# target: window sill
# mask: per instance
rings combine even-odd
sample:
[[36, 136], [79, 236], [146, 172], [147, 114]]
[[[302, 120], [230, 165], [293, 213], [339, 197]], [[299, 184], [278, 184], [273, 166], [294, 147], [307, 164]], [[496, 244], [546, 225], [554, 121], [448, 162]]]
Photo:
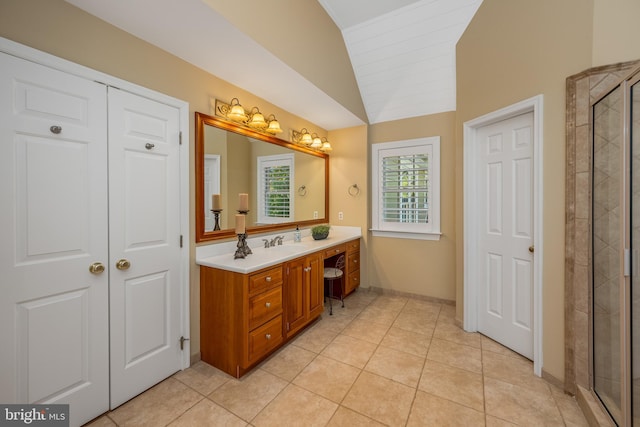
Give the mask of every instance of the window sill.
[[442, 235], [442, 232], [431, 232], [425, 233], [411, 232], [389, 231], [384, 230], [370, 229], [374, 237], [379, 237], [398, 238], [403, 239], [424, 240], [439, 241]]

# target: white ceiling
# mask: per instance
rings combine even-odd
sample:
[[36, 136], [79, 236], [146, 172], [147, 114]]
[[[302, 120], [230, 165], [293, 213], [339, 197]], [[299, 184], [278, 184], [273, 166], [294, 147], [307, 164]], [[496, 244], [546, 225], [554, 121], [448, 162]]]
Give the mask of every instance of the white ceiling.
[[[318, 0], [342, 31], [369, 121], [373, 123], [455, 110], [455, 45], [483, 0]], [[201, 0], [65, 0], [70, 3], [112, 24], [280, 107], [329, 130], [361, 125], [362, 121], [282, 61], [234, 26]], [[216, 40], [221, 33], [226, 35], [224, 43], [210, 43], [202, 50], [200, 40]], [[261, 79], [255, 79], [255, 64], [260, 64]], [[219, 61], [232, 56], [234, 61]]]
[[455, 46], [483, 0], [318, 0], [342, 31], [370, 124], [455, 110], [456, 106], [455, 55]]

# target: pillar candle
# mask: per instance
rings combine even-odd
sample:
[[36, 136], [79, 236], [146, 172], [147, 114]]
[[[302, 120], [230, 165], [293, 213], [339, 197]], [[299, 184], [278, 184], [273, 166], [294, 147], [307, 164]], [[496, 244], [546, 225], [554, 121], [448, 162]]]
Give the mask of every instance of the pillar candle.
[[244, 234], [246, 230], [246, 227], [245, 222], [246, 218], [245, 215], [241, 214], [237, 214], [235, 217], [235, 230], [236, 234]]
[[220, 194], [213, 194], [212, 197], [212, 209], [215, 210], [219, 210], [221, 209], [220, 198]]
[[246, 193], [240, 193], [239, 196], [239, 206], [238, 210], [243, 211], [248, 211], [248, 194]]

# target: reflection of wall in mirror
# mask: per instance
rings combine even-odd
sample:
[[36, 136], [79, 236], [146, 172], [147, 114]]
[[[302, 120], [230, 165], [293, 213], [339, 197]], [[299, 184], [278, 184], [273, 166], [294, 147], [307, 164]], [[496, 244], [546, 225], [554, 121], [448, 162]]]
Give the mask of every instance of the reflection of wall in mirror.
[[[325, 217], [324, 213], [325, 207], [325, 168], [323, 159], [298, 152], [296, 152], [295, 157], [296, 173], [294, 183], [295, 217], [296, 221], [313, 218], [321, 218]], [[302, 195], [297, 191], [301, 186], [305, 186], [306, 194]], [[317, 212], [316, 216], [313, 215]]]

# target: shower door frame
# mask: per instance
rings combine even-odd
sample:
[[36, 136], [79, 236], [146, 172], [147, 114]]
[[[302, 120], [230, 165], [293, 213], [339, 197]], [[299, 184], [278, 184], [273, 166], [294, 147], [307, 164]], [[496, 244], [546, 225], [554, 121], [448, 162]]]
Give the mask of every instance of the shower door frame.
[[[593, 154], [595, 128], [594, 107], [619, 87], [621, 92], [620, 98], [621, 112], [620, 123], [621, 137], [620, 164], [621, 168], [620, 177], [621, 181], [619, 198], [620, 214], [619, 234], [620, 238], [619, 250], [622, 255], [619, 267], [619, 276], [620, 342], [620, 406], [621, 425], [633, 426], [632, 359], [633, 361], [632, 348], [633, 338], [631, 329], [632, 291], [632, 284], [633, 272], [638, 270], [638, 265], [633, 266], [632, 227], [632, 143], [631, 90], [632, 86], [640, 81], [640, 69], [636, 69], [621, 81], [611, 86], [605, 94], [590, 102], [590, 128], [591, 148]], [[591, 274], [589, 278], [590, 304], [591, 310], [589, 320], [590, 388], [609, 415], [613, 419], [610, 411], [600, 397], [595, 387], [595, 375], [594, 310], [595, 298], [593, 292], [593, 276], [594, 254], [591, 248]], [[591, 215], [590, 220], [590, 245], [593, 249], [593, 219]], [[591, 196], [590, 210], [593, 204], [593, 173], [591, 179]]]

